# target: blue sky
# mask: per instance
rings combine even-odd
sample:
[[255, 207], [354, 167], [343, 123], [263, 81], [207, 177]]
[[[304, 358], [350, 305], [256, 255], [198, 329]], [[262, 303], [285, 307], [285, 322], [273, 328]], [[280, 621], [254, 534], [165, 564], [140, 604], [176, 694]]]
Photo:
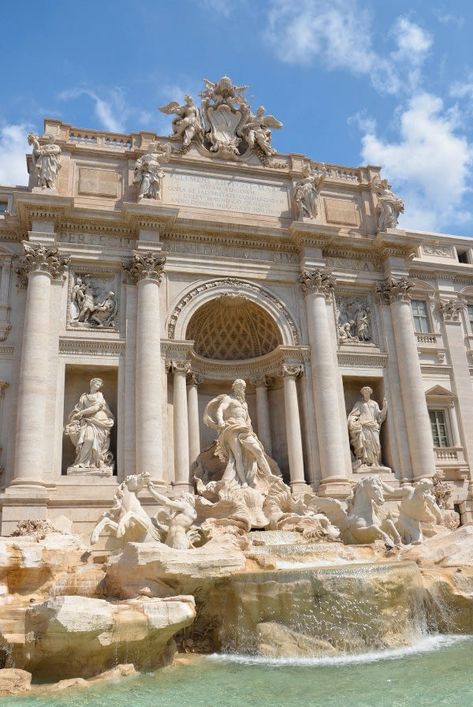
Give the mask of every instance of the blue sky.
[[28, 151], [25, 136], [29, 129], [41, 131], [44, 116], [56, 117], [75, 126], [128, 132], [146, 129], [169, 135], [170, 119], [157, 111], [158, 106], [201, 90], [203, 77], [214, 80], [227, 73], [237, 84], [249, 84], [248, 95], [254, 107], [261, 104], [285, 124], [283, 129], [274, 132], [273, 141], [278, 151], [306, 153], [316, 160], [352, 165], [381, 164], [395, 189], [407, 202], [401, 226], [473, 236], [473, 52], [473, 3], [466, 0], [389, 0], [178, 0], [80, 0], [25, 0], [2, 4], [0, 45], [2, 72], [0, 112], [0, 184], [24, 184], [26, 180], [24, 153]]

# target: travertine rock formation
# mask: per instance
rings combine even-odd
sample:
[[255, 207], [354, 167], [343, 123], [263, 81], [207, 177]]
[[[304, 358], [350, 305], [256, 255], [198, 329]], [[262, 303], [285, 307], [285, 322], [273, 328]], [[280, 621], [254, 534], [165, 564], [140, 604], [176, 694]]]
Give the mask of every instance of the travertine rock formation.
[[26, 669], [34, 674], [36, 678], [56, 679], [81, 676], [90, 677], [111, 668], [118, 662], [132, 661], [138, 669], [152, 669], [171, 661], [176, 646], [170, 641], [176, 632], [191, 624], [195, 615], [194, 599], [190, 596], [162, 599], [138, 599], [128, 602], [111, 602], [106, 600], [74, 596], [59, 596], [28, 607], [25, 612], [25, 634], [19, 636], [9, 635], [9, 641], [15, 665]]

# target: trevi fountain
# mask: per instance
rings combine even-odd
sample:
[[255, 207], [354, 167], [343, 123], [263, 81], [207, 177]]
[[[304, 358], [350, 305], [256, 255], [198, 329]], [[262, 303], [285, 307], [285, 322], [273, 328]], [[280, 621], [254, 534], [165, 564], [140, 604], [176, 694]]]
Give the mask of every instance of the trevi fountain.
[[169, 138], [146, 132], [123, 134], [86, 130], [47, 118], [43, 136], [29, 134], [28, 187], [0, 187], [0, 691], [5, 705], [323, 705], [472, 705], [473, 588], [473, 240], [400, 228], [398, 219], [405, 206], [375, 165], [357, 168], [317, 162], [305, 155], [277, 153], [271, 134], [284, 126], [262, 106], [252, 111], [245, 90], [226, 77], [204, 83], [199, 102], [190, 96], [160, 108], [173, 119]]

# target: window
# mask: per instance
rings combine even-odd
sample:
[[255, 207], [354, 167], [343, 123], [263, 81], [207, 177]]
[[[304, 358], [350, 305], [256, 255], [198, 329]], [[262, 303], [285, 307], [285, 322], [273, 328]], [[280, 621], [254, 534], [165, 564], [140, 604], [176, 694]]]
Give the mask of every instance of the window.
[[450, 443], [446, 419], [446, 414], [444, 410], [429, 410], [429, 415], [431, 423], [434, 447], [449, 447]]
[[426, 302], [422, 300], [412, 300], [412, 309], [414, 321], [414, 328], [417, 333], [429, 333], [431, 330], [430, 325], [430, 321], [428, 315]]
[[5, 215], [8, 209], [8, 202], [6, 201], [1, 201], [0, 199], [0, 216], [1, 216]]

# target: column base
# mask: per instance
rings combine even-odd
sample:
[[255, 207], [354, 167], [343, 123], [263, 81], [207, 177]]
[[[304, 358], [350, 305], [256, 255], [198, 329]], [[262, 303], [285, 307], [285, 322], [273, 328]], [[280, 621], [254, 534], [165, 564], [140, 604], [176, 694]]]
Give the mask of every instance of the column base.
[[302, 481], [291, 481], [290, 484], [291, 490], [293, 495], [300, 495], [305, 493], [308, 492], [310, 488], [306, 482]]
[[9, 488], [13, 487], [42, 488], [54, 488], [55, 484], [54, 483], [36, 479], [31, 477], [21, 478], [14, 479], [9, 483]]
[[331, 477], [321, 481], [317, 492], [319, 496], [324, 497], [346, 498], [350, 493], [352, 489], [352, 483], [349, 479], [342, 477], [337, 478], [335, 477]]

